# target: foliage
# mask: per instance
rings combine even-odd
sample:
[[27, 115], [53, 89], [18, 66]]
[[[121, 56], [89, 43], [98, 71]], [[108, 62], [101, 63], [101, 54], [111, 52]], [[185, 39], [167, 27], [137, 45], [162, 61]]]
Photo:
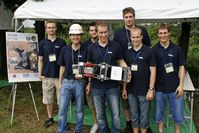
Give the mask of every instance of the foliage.
[[198, 69], [199, 67], [199, 46], [197, 45], [193, 45], [189, 47], [188, 52], [188, 58], [189, 56], [188, 61], [189, 65], [191, 65], [193, 67]]
[[199, 23], [197, 22], [193, 22], [191, 26], [193, 26], [191, 28], [190, 41], [190, 45], [199, 45]]
[[[146, 24], [141, 24], [141, 26], [146, 28], [150, 37], [152, 46], [158, 43], [158, 39], [159, 40], [157, 36], [157, 28], [159, 24], [160, 23], [148, 23]], [[171, 32], [171, 38], [172, 42], [176, 43], [177, 44], [178, 44], [180, 35], [179, 32], [180, 34], [181, 26], [180, 28], [181, 24], [179, 23], [169, 23], [169, 25]]]
[[[70, 45], [71, 43], [70, 39], [69, 38], [68, 32], [70, 27], [73, 23], [60, 23], [59, 22], [58, 27], [57, 33], [59, 37], [63, 38], [66, 42], [66, 43]], [[88, 31], [88, 24], [82, 23], [78, 23], [82, 26], [83, 30], [84, 34], [83, 34], [82, 38], [81, 42], [82, 40], [82, 43], [88, 39], [89, 38]]]
[[24, 28], [22, 32], [25, 33], [35, 33], [35, 29], [31, 28]]
[[10, 9], [14, 12], [16, 9], [18, 7], [26, 1], [27, 0], [0, 0], [0, 6], [1, 4], [5, 5], [6, 8]]
[[112, 28], [113, 26], [113, 30], [114, 32], [120, 28], [122, 28], [124, 26], [123, 23], [124, 22], [119, 22], [121, 23], [117, 23], [113, 24]]

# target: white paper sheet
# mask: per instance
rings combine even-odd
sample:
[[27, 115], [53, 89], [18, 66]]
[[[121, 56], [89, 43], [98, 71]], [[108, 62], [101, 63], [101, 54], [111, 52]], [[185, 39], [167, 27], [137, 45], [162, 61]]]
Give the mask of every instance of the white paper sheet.
[[111, 77], [109, 77], [113, 80], [120, 80], [118, 81], [122, 80], [122, 67], [114, 66], [112, 66], [111, 69]]

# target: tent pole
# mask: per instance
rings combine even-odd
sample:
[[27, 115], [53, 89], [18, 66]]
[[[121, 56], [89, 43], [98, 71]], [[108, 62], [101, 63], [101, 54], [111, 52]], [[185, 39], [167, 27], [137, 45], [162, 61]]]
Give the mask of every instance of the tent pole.
[[21, 30], [24, 26], [22, 22], [22, 24], [18, 29], [18, 19], [15, 19], [15, 32], [17, 32]]
[[15, 32], [17, 32], [18, 21], [19, 20], [15, 19], [14, 20]]

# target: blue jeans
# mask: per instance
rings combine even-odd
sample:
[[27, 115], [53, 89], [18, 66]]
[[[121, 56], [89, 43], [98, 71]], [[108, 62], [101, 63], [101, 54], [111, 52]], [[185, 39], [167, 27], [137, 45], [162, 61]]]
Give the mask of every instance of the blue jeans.
[[111, 113], [111, 117], [112, 123], [111, 133], [120, 133], [120, 112], [119, 114], [120, 106], [120, 101], [119, 103], [120, 96], [120, 92], [119, 88], [103, 89], [104, 88], [98, 89], [92, 88], [91, 90], [91, 94], [92, 94], [96, 111], [98, 124], [99, 126], [99, 133], [107, 133], [109, 132], [107, 120], [106, 113], [106, 102], [108, 103], [108, 107], [109, 107]]
[[182, 124], [184, 121], [184, 111], [183, 113], [184, 107], [184, 100], [183, 96], [181, 97], [176, 97], [176, 95], [173, 91], [173, 93], [166, 93], [160, 92], [156, 92], [155, 100], [156, 104], [156, 108], [155, 119], [156, 123], [162, 122], [164, 119], [164, 114], [165, 112], [167, 99], [168, 99], [170, 112], [175, 123], [178, 124]]
[[128, 99], [130, 107], [130, 109], [132, 116], [131, 114], [132, 127], [135, 128], [140, 128], [138, 127], [144, 128], [148, 128], [149, 126], [149, 101], [147, 101], [145, 96], [135, 95], [131, 93], [128, 93]]
[[84, 95], [85, 81], [83, 80], [72, 80], [64, 79], [63, 82], [61, 89], [60, 97], [60, 101], [58, 117], [58, 133], [65, 133], [67, 128], [67, 115], [68, 109], [72, 96], [74, 96], [76, 101], [76, 110], [75, 114], [76, 120], [76, 124], [75, 131], [78, 132], [82, 133], [83, 125], [83, 118], [84, 114], [83, 111], [84, 99]]

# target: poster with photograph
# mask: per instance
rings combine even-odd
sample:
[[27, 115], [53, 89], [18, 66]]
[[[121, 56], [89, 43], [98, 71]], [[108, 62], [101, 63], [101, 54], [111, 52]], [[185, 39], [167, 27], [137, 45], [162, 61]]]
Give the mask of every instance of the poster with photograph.
[[39, 81], [38, 74], [38, 59], [37, 55], [38, 43], [38, 39], [37, 34], [33, 33], [24, 33], [10, 32], [6, 32], [6, 44], [7, 62], [8, 80], [10, 83], [13, 82], [24, 82], [35, 81]]

